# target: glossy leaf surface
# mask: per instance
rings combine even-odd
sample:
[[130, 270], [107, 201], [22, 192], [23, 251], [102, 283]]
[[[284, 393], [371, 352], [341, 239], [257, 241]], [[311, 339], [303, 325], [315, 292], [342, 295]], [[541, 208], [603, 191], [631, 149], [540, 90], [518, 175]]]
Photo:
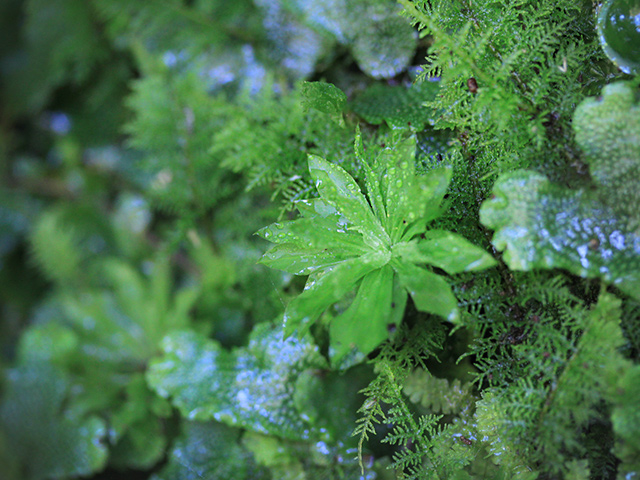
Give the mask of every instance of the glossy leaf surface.
[[575, 111], [573, 124], [578, 142], [586, 154], [585, 158], [596, 188], [577, 190], [571, 190], [553, 184], [540, 174], [528, 171], [520, 171], [504, 174], [494, 183], [493, 198], [483, 204], [480, 213], [482, 223], [495, 230], [493, 244], [500, 250], [505, 250], [504, 258], [510, 267], [517, 270], [529, 270], [539, 268], [563, 268], [583, 277], [603, 279], [636, 298], [640, 298], [640, 190], [640, 105], [632, 83], [618, 82], [604, 87], [602, 97], [585, 99]]
[[481, 210], [481, 221], [487, 226], [495, 230], [493, 242], [497, 249], [505, 251], [503, 258], [513, 270], [529, 270], [537, 268], [564, 268], [575, 274], [591, 278], [602, 278], [635, 297], [640, 299], [640, 239], [637, 235], [626, 231], [626, 223], [617, 218], [614, 212], [584, 191], [570, 191], [551, 184], [545, 177], [535, 172], [519, 171], [499, 178], [494, 187], [494, 198], [485, 202]]
[[357, 289], [352, 305], [331, 321], [330, 330], [332, 363], [337, 364], [354, 349], [366, 355], [384, 341], [400, 322], [409, 292], [418, 309], [441, 316], [452, 322], [458, 318], [457, 303], [446, 280], [424, 267], [429, 264], [451, 273], [489, 268], [497, 263], [490, 255], [458, 235], [445, 231], [435, 231], [419, 241], [413, 237], [425, 234], [428, 224], [442, 213], [441, 205], [452, 175], [452, 168], [440, 167], [418, 176], [415, 166], [415, 137], [395, 138], [392, 145], [377, 148], [372, 154], [365, 151], [359, 131], [356, 131], [355, 152], [365, 171], [366, 198], [355, 180], [342, 168], [316, 156], [309, 156], [309, 168], [321, 198], [300, 203], [301, 219], [273, 224], [260, 230], [258, 234], [277, 245], [263, 256], [261, 263], [299, 275], [310, 274], [305, 290], [290, 302], [284, 314], [285, 336], [297, 332], [302, 336], [326, 310], [351, 292]]
[[311, 428], [296, 409], [293, 400], [296, 379], [306, 368], [319, 368], [325, 365], [316, 348], [308, 339], [289, 338], [284, 340], [280, 330], [261, 323], [253, 332], [248, 346], [231, 352], [225, 351], [214, 341], [190, 331], [181, 331], [170, 334], [163, 341], [163, 355], [151, 362], [147, 378], [149, 383], [161, 396], [169, 398], [185, 417], [192, 420], [216, 420], [231, 426], [238, 426], [257, 432], [293, 439], [307, 438]]

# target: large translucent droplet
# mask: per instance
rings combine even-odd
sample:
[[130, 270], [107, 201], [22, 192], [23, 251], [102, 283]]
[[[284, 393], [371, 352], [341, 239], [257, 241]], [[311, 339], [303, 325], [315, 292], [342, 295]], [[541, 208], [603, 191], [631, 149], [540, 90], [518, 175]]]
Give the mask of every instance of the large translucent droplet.
[[634, 74], [640, 72], [640, 0], [607, 0], [602, 6], [598, 15], [598, 30], [599, 38], [605, 52], [610, 59], [617, 64], [622, 71], [628, 74]]

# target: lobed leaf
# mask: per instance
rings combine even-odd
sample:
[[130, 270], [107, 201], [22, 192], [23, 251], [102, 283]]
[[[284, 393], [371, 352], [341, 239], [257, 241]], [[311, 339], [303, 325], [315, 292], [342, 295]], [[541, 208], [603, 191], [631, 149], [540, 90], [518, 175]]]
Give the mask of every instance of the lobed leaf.
[[237, 349], [231, 352], [223, 350], [218, 343], [192, 331], [177, 331], [168, 335], [162, 342], [163, 355], [151, 361], [147, 376], [148, 383], [157, 393], [170, 400], [186, 418], [193, 420], [216, 420], [231, 426], [238, 426], [257, 432], [298, 440], [308, 437], [311, 427], [296, 409], [292, 398], [296, 379], [307, 368], [319, 368], [326, 365], [316, 348], [308, 339], [284, 338], [281, 330], [272, 328], [265, 324], [261, 324], [253, 330], [248, 347]]
[[494, 197], [484, 203], [480, 211], [480, 217], [483, 224], [495, 230], [493, 243], [498, 250], [505, 250], [503, 258], [513, 270], [531, 270], [537, 268], [564, 268], [575, 274], [589, 278], [601, 278], [636, 298], [640, 298], [640, 238], [637, 234], [628, 232], [626, 223], [618, 218], [615, 213], [588, 192], [567, 190], [552, 184], [543, 175], [528, 171], [519, 171], [501, 176], [494, 186]]

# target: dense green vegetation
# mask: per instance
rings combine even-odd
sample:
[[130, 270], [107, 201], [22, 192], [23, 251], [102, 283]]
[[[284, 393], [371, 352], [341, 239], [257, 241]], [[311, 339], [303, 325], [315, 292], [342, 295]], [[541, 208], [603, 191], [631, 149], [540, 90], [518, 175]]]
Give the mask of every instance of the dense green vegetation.
[[6, 0], [0, 4], [0, 473], [1, 480], [93, 479], [381, 479], [634, 479], [640, 474], [640, 58], [640, 4], [635, 0], [234, 0]]

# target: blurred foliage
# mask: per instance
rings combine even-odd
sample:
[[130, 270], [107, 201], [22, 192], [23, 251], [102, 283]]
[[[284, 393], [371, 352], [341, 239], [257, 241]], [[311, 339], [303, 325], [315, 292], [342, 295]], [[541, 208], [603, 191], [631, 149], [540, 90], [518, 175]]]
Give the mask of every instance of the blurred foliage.
[[627, 479], [640, 474], [640, 422], [638, 418], [640, 335], [638, 178], [640, 161], [639, 84], [633, 26], [636, 0], [508, 0], [242, 0], [231, 2], [216, 0], [6, 0], [0, 3], [0, 476], [3, 480], [108, 479], [379, 479]]

